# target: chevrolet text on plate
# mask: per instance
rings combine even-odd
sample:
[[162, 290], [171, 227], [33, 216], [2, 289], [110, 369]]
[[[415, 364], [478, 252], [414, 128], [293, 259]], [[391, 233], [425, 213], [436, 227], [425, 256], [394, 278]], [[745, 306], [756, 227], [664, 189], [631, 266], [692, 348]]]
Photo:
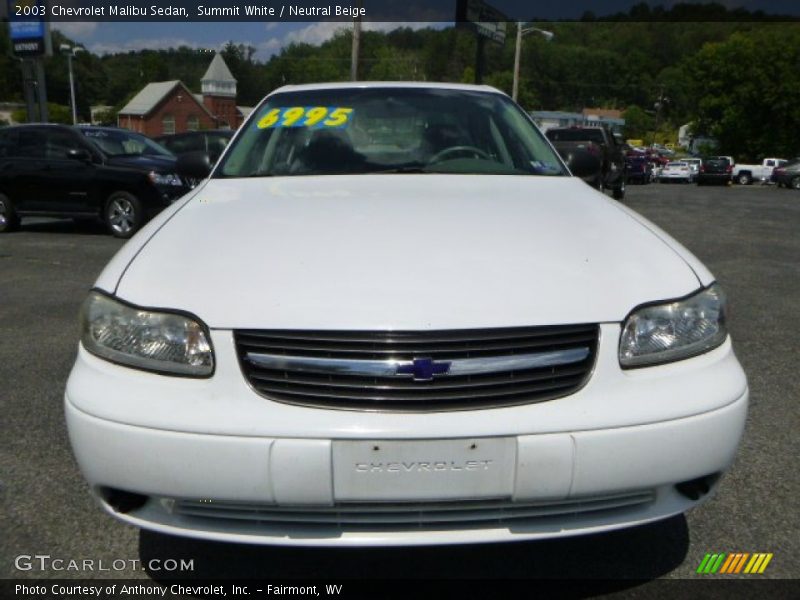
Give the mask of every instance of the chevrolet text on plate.
[[179, 158], [177, 171], [204, 181], [145, 225], [106, 266], [82, 307], [80, 349], [65, 392], [66, 415], [72, 447], [92, 493], [107, 512], [128, 523], [155, 531], [214, 540], [309, 546], [413, 545], [509, 541], [595, 533], [664, 519], [706, 502], [733, 461], [746, 419], [748, 388], [726, 328], [726, 296], [712, 274], [682, 246], [644, 218], [574, 177], [527, 115], [505, 95], [490, 87], [423, 83], [353, 83], [286, 86], [271, 93], [244, 123], [213, 169], [202, 153]]

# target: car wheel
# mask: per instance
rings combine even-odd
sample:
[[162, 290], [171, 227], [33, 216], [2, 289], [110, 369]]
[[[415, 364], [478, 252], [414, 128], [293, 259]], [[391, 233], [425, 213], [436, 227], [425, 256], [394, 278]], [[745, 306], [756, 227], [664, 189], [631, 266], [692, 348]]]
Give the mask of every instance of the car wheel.
[[744, 185], [748, 185], [752, 183], [752, 177], [747, 173], [742, 173], [738, 175], [737, 180], [739, 184]]
[[0, 194], [0, 233], [2, 233], [16, 230], [19, 226], [20, 220], [14, 209], [13, 205], [9, 198], [3, 194]]
[[144, 212], [141, 203], [138, 198], [131, 194], [126, 192], [116, 192], [109, 197], [106, 203], [104, 214], [104, 221], [110, 233], [117, 238], [128, 239], [140, 228], [143, 222]]
[[598, 191], [603, 192], [605, 191], [602, 175], [599, 175], [595, 183], [595, 187]]
[[612, 197], [617, 200], [621, 200], [624, 199], [626, 186], [624, 181], [622, 181], [619, 186], [615, 187], [612, 192]]
[[790, 186], [791, 188], [796, 190], [800, 190], [800, 176], [797, 176], [792, 178], [790, 182]]

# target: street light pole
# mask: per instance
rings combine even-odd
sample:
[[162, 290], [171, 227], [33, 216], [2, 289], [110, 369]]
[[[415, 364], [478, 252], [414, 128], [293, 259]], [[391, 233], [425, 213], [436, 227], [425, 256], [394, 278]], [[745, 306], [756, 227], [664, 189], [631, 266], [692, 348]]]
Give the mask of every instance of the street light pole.
[[76, 53], [82, 51], [82, 48], [78, 47], [72, 47], [67, 44], [61, 44], [60, 50], [67, 53], [68, 70], [69, 76], [70, 92], [72, 119], [73, 125], [77, 124], [77, 113], [75, 93], [75, 89], [73, 67], [72, 60]]
[[556, 35], [552, 32], [533, 27], [523, 29], [524, 22], [518, 22], [516, 39], [512, 91], [512, 98], [516, 103], [518, 95], [520, 63], [522, 40], [524, 35], [535, 32], [539, 33], [549, 41]]
[[75, 94], [74, 77], [72, 64], [73, 54], [74, 53], [70, 52], [67, 57], [68, 61], [68, 66], [70, 87], [71, 103], [72, 119], [73, 125], [77, 124], [77, 116]]
[[515, 53], [513, 75], [512, 94], [512, 98], [516, 103], [518, 96], [518, 89], [521, 51], [522, 39], [522, 23], [518, 21], [517, 26], [515, 49]]

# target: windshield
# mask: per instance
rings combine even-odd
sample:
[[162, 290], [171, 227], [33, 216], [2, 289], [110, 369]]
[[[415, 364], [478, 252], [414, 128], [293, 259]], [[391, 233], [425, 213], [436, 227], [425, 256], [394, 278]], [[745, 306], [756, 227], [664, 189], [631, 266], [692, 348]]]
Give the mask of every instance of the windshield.
[[82, 131], [85, 137], [106, 154], [110, 156], [156, 156], [175, 157], [171, 152], [159, 144], [142, 135], [127, 131], [119, 130], [86, 129]]
[[224, 177], [290, 176], [413, 172], [518, 175], [566, 175], [567, 171], [547, 142], [525, 114], [506, 97], [494, 93], [422, 88], [350, 88], [279, 93], [267, 98], [228, 151], [215, 175]]

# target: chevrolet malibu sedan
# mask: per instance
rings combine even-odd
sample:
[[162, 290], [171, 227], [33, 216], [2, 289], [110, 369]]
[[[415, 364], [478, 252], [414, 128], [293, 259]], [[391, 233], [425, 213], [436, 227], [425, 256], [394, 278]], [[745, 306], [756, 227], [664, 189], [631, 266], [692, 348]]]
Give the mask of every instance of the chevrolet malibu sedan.
[[[313, 546], [415, 545], [507, 541], [589, 534], [665, 519], [708, 500], [733, 460], [746, 420], [748, 386], [728, 336], [725, 294], [709, 270], [664, 231], [572, 175], [529, 117], [505, 95], [489, 87], [436, 84], [351, 84], [284, 86], [268, 96], [238, 132], [206, 180], [142, 229], [108, 264], [83, 304], [80, 346], [64, 397], [71, 445], [92, 493], [108, 513], [127, 523], [160, 532], [221, 541]], [[201, 175], [201, 159], [181, 167]]]

